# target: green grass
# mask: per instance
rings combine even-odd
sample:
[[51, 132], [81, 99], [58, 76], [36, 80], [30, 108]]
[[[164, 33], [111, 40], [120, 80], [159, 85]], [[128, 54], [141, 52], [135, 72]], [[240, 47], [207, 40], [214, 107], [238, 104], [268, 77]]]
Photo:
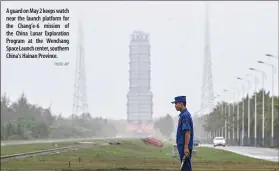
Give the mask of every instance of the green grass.
[[31, 152], [36, 151], [49, 149], [54, 148], [56, 148], [54, 144], [57, 144], [57, 148], [62, 147], [70, 146], [75, 144], [78, 142], [74, 142], [74, 141], [72, 142], [64, 142], [50, 143], [41, 143], [31, 144], [15, 145], [1, 146], [1, 156], [6, 155], [21, 153]]
[[[30, 170], [57, 169], [70, 169], [74, 170], [93, 169], [153, 169], [176, 170], [179, 168], [179, 161], [171, 157], [172, 146], [168, 145], [162, 148], [155, 147], [151, 145], [147, 145], [138, 140], [123, 140], [121, 145], [109, 145], [105, 146], [97, 145], [93, 145], [86, 149], [82, 149], [75, 151], [60, 153], [53, 155], [39, 156], [31, 158], [1, 161], [1, 169], [26, 169]], [[207, 171], [212, 170], [237, 171], [251, 171], [257, 169], [257, 171], [273, 170], [278, 167], [278, 164], [274, 162], [270, 162], [246, 157], [222, 150], [204, 147], [196, 147], [197, 155], [193, 157], [192, 163], [193, 167], [193, 171]]]
[[[1, 156], [6, 155], [22, 153], [37, 151], [49, 149], [56, 148], [55, 145], [56, 144], [57, 144], [57, 148], [62, 147], [64, 147], [76, 145], [80, 144], [78, 142], [80, 141], [67, 141], [65, 142], [47, 143], [37, 143], [31, 144], [15, 145], [1, 146]], [[97, 139], [99, 140], [95, 140], [92, 142], [101, 143], [105, 141], [102, 139]], [[88, 141], [86, 142], [91, 142], [89, 141]]]
[[263, 160], [256, 159], [248, 157], [234, 153], [226, 151], [221, 149], [217, 150], [207, 147], [197, 147], [196, 149], [198, 150], [198, 154], [195, 159], [198, 160], [202, 160], [212, 162], [226, 162], [230, 161], [239, 162], [262, 162]]

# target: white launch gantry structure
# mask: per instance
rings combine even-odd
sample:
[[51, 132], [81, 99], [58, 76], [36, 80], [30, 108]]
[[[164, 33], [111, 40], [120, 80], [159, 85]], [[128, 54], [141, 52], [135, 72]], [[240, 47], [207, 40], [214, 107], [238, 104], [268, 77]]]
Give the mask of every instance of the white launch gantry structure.
[[135, 31], [131, 34], [130, 47], [129, 45], [130, 51], [130, 60], [129, 67], [130, 65], [129, 76], [129, 83], [130, 81], [129, 91], [127, 95], [127, 119], [128, 123], [148, 123], [152, 122], [153, 108], [153, 102], [152, 104], [153, 95], [150, 89], [150, 83], [151, 79], [150, 77], [151, 71], [150, 52], [149, 35], [141, 31]]

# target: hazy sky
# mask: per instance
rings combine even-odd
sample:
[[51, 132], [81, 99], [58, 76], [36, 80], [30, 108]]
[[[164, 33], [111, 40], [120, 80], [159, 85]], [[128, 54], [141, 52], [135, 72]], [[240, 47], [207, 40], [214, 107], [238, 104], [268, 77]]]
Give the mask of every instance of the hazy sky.
[[[2, 22], [1, 29], [1, 49], [1, 94], [5, 92], [12, 100], [16, 100], [22, 92], [26, 94], [30, 102], [47, 107], [51, 104], [53, 112], [57, 114], [61, 113], [65, 116], [69, 116], [72, 111], [77, 38], [77, 22], [80, 17], [83, 24], [84, 36], [84, 51], [85, 55], [87, 88], [89, 110], [93, 116], [100, 116], [112, 118], [126, 118], [126, 111], [127, 95], [129, 84], [129, 36], [135, 30], [141, 30], [150, 34], [151, 52], [151, 89], [154, 95], [153, 102], [155, 118], [169, 113], [173, 115], [177, 114], [171, 102], [176, 95], [186, 95], [188, 100], [188, 109], [193, 112], [199, 110], [201, 101], [201, 90], [204, 50], [204, 2], [111, 2], [51, 2], [1, 2], [1, 18]], [[210, 28], [213, 81], [215, 94], [221, 94], [224, 88], [228, 90], [235, 81], [235, 87], [240, 88], [242, 81], [235, 80], [237, 76], [242, 77], [249, 73], [257, 75], [260, 80], [261, 74], [247, 70], [250, 67], [255, 67], [266, 72], [265, 89], [271, 90], [271, 68], [261, 64], [257, 64], [256, 60], [262, 60], [278, 66], [278, 60], [265, 58], [264, 53], [270, 53], [278, 56], [278, 2], [235, 2], [210, 2]], [[46, 59], [6, 59], [5, 54], [5, 27], [4, 22], [6, 15], [6, 8], [70, 8], [70, 43], [71, 51], [59, 54], [60, 58], [56, 60]], [[54, 66], [53, 61], [68, 61], [71, 65], [64, 67]], [[278, 96], [278, 71], [275, 77], [275, 92]], [[232, 94], [220, 97], [227, 100], [232, 100]]]

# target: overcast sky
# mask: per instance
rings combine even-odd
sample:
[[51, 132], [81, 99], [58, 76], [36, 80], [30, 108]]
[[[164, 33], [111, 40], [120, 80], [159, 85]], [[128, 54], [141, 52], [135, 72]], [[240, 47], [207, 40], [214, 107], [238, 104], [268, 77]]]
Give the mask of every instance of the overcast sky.
[[[6, 8], [68, 8], [70, 12], [70, 48], [70, 52], [59, 53], [59, 59], [6, 59], [5, 54], [6, 40], [1, 38], [1, 95], [5, 92], [12, 100], [16, 100], [23, 91], [26, 95], [30, 102], [47, 107], [51, 104], [53, 112], [57, 114], [61, 113], [65, 116], [69, 116], [72, 111], [77, 38], [78, 34], [77, 24], [78, 19], [82, 20], [84, 33], [84, 52], [86, 64], [86, 71], [87, 91], [89, 110], [92, 116], [101, 116], [109, 118], [126, 118], [126, 111], [127, 95], [129, 84], [129, 36], [135, 30], [141, 30], [150, 34], [151, 52], [151, 89], [154, 95], [153, 102], [154, 117], [164, 116], [167, 112], [173, 115], [178, 114], [171, 103], [175, 96], [186, 95], [189, 110], [193, 113], [200, 109], [201, 97], [201, 90], [204, 50], [204, 2], [119, 2], [55, 2], [1, 2], [1, 37], [5, 36], [5, 26]], [[266, 72], [265, 89], [271, 90], [271, 68], [261, 64], [257, 64], [256, 60], [262, 60], [278, 66], [278, 60], [265, 58], [264, 53], [270, 53], [278, 56], [278, 2], [236, 2], [210, 2], [210, 27], [212, 67], [214, 94], [222, 94], [223, 89], [231, 90], [232, 83], [237, 88], [241, 88], [242, 81], [235, 80], [237, 76], [242, 77], [249, 73], [257, 75], [260, 80], [261, 78], [259, 73], [247, 70], [251, 66]], [[62, 67], [54, 66], [53, 61], [67, 61], [71, 65]], [[275, 94], [278, 95], [278, 71], [275, 77]], [[221, 99], [232, 100], [232, 94], [222, 95]]]

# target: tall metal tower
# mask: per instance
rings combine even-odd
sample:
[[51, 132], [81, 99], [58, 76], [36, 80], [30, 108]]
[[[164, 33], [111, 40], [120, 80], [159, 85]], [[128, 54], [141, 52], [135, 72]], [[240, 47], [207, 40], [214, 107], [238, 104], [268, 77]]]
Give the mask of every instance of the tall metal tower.
[[214, 99], [213, 87], [212, 68], [211, 60], [211, 56], [210, 37], [210, 31], [209, 12], [209, 6], [208, 2], [205, 2], [205, 30], [204, 54], [203, 73], [202, 85], [201, 106], [201, 110], [199, 113], [200, 115], [209, 114], [212, 110], [214, 106], [214, 102], [213, 97]]
[[128, 123], [143, 125], [148, 126], [152, 121], [153, 107], [152, 100], [153, 96], [150, 90], [150, 82], [151, 80], [150, 75], [151, 71], [150, 66], [150, 52], [149, 35], [141, 31], [134, 31], [131, 36], [130, 45], [130, 72], [129, 70], [130, 76], [130, 84], [129, 91], [127, 95], [128, 102], [127, 103], [127, 117]]
[[82, 24], [79, 20], [78, 39], [78, 44], [77, 51], [76, 64], [75, 79], [74, 92], [73, 111], [73, 115], [79, 115], [84, 113], [88, 113], [87, 93], [86, 88], [86, 82], [85, 67], [85, 63], [83, 45], [83, 37]]

